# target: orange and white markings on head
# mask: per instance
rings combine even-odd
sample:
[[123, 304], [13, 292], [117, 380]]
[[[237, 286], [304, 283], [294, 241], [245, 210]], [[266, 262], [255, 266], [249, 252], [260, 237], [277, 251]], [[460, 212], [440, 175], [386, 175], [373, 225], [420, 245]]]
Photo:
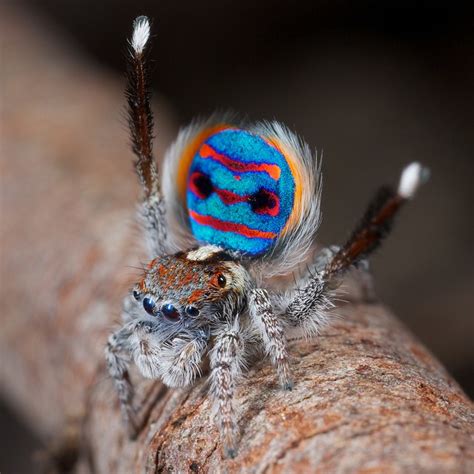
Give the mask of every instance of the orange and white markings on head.
[[145, 272], [144, 276], [136, 287], [137, 291], [143, 297], [152, 298], [155, 305], [159, 306], [162, 301], [173, 305], [181, 314], [189, 305], [199, 308], [207, 304], [217, 303], [232, 295], [236, 297], [243, 295], [251, 279], [244, 267], [220, 248], [215, 246], [205, 246], [186, 252], [180, 252], [174, 255], [155, 258]]

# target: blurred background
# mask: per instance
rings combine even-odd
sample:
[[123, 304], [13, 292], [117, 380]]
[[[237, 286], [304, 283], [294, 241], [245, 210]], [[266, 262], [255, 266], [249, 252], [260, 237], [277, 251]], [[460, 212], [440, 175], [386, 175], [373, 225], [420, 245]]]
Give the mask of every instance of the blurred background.
[[[278, 119], [297, 132], [313, 147], [324, 152], [323, 222], [318, 239], [324, 244], [343, 242], [379, 183], [395, 182], [403, 165], [415, 159], [431, 167], [431, 181], [404, 211], [393, 234], [372, 261], [378, 295], [417, 336], [438, 357], [471, 397], [474, 393], [474, 280], [473, 251], [474, 227], [472, 223], [474, 196], [474, 26], [472, 6], [459, 2], [440, 2], [386, 1], [359, 1], [205, 0], [199, 2], [84, 0], [26, 0], [7, 4], [28, 23], [33, 38], [44, 36], [96, 72], [98, 80], [105, 75], [123, 79], [125, 49], [133, 18], [142, 13], [151, 17], [154, 23], [152, 84], [166, 117], [156, 116], [159, 134], [162, 119], [169, 134], [195, 117], [230, 109], [251, 120]], [[1, 472], [30, 472], [29, 453], [41, 445], [6, 406], [0, 404], [0, 428], [9, 434], [0, 450]], [[36, 57], [36, 67], [52, 59]], [[9, 43], [2, 37], [2, 56]], [[10, 67], [2, 58], [2, 72]], [[87, 136], [87, 122], [79, 132]], [[5, 87], [1, 87], [2, 103], [5, 99]], [[117, 103], [113, 112], [120, 111], [121, 103]]]

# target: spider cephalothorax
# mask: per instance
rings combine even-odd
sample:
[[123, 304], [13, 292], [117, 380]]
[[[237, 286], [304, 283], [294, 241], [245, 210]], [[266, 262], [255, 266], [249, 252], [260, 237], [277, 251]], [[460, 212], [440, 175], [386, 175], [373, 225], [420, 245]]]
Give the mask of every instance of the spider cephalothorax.
[[154, 316], [162, 316], [169, 321], [182, 324], [185, 328], [195, 318], [199, 316], [199, 320], [214, 319], [214, 313], [222, 313], [223, 306], [228, 305], [239, 307], [245, 300], [246, 291], [250, 285], [250, 277], [242, 265], [221, 249], [213, 246], [207, 246], [185, 252], [180, 252], [174, 255], [157, 257], [149, 263], [145, 275], [133, 291], [135, 299], [143, 302], [143, 307], [148, 314]]
[[[180, 252], [174, 255], [157, 257], [150, 262], [141, 281], [133, 288], [132, 295], [136, 303], [135, 311], [144, 311], [147, 315], [142, 317], [138, 330], [140, 336], [131, 338], [131, 352], [142, 375], [149, 378], [161, 378], [170, 386], [184, 386], [199, 373], [207, 344], [220, 325], [228, 321], [233, 311], [246, 311], [248, 289], [251, 288], [251, 278], [243, 266], [220, 248], [213, 246], [205, 246], [185, 252]], [[189, 359], [194, 361], [191, 365]]]
[[213, 398], [225, 453], [235, 457], [238, 430], [232, 401], [237, 377], [243, 372], [246, 360], [258, 352], [265, 353], [274, 365], [283, 389], [293, 389], [285, 337], [286, 330], [300, 329], [304, 334], [315, 335], [327, 320], [335, 284], [351, 268], [367, 268], [365, 259], [374, 251], [389, 232], [395, 215], [426, 178], [427, 171], [416, 162], [404, 168], [397, 190], [385, 187], [376, 194], [356, 229], [344, 245], [322, 249], [293, 287], [278, 291], [271, 281], [273, 276], [286, 274], [310, 257], [320, 220], [321, 176], [320, 164], [305, 143], [279, 123], [235, 124], [227, 117], [214, 117], [207, 121], [195, 123], [181, 131], [165, 156], [162, 174], [158, 171], [152, 155], [153, 120], [149, 100], [145, 56], [150, 30], [149, 19], [140, 16], [135, 22], [131, 44], [127, 98], [133, 150], [137, 157], [135, 165], [143, 190], [140, 216], [151, 260], [142, 277], [124, 300], [123, 326], [110, 336], [106, 349], [107, 364], [118, 393], [124, 418], [133, 437], [142, 426], [132, 405], [133, 391], [127, 367], [132, 359], [145, 377], [160, 379], [168, 386], [178, 387], [190, 385], [200, 373], [204, 360], [209, 359], [210, 394]]

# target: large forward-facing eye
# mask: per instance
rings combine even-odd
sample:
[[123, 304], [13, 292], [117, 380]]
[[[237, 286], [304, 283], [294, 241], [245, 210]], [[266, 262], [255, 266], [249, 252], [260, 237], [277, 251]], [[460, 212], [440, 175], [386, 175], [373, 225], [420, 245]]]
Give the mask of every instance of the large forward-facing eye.
[[156, 305], [155, 301], [151, 298], [149, 297], [145, 297], [143, 300], [143, 306], [146, 312], [151, 315], [154, 316], [156, 315]]
[[178, 320], [180, 316], [179, 312], [176, 307], [172, 304], [170, 303], [166, 303], [168, 304], [164, 304], [161, 308], [161, 311], [166, 318], [172, 321], [176, 321]]

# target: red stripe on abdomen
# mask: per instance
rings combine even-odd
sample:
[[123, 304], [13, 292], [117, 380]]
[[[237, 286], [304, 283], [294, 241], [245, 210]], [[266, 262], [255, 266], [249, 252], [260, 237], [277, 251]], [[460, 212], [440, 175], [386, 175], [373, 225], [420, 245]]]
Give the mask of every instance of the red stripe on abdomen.
[[220, 231], [231, 232], [250, 238], [254, 238], [273, 239], [277, 237], [277, 234], [272, 232], [265, 232], [250, 228], [248, 226], [241, 224], [223, 221], [214, 217], [201, 215], [190, 209], [189, 212], [191, 218], [200, 224], [208, 226]]
[[277, 180], [280, 178], [281, 172], [280, 167], [274, 164], [262, 163], [247, 163], [235, 160], [223, 154], [219, 153], [207, 144], [203, 144], [199, 151], [199, 155], [203, 158], [210, 158], [222, 164], [232, 171], [237, 172], [266, 172], [272, 179]]

